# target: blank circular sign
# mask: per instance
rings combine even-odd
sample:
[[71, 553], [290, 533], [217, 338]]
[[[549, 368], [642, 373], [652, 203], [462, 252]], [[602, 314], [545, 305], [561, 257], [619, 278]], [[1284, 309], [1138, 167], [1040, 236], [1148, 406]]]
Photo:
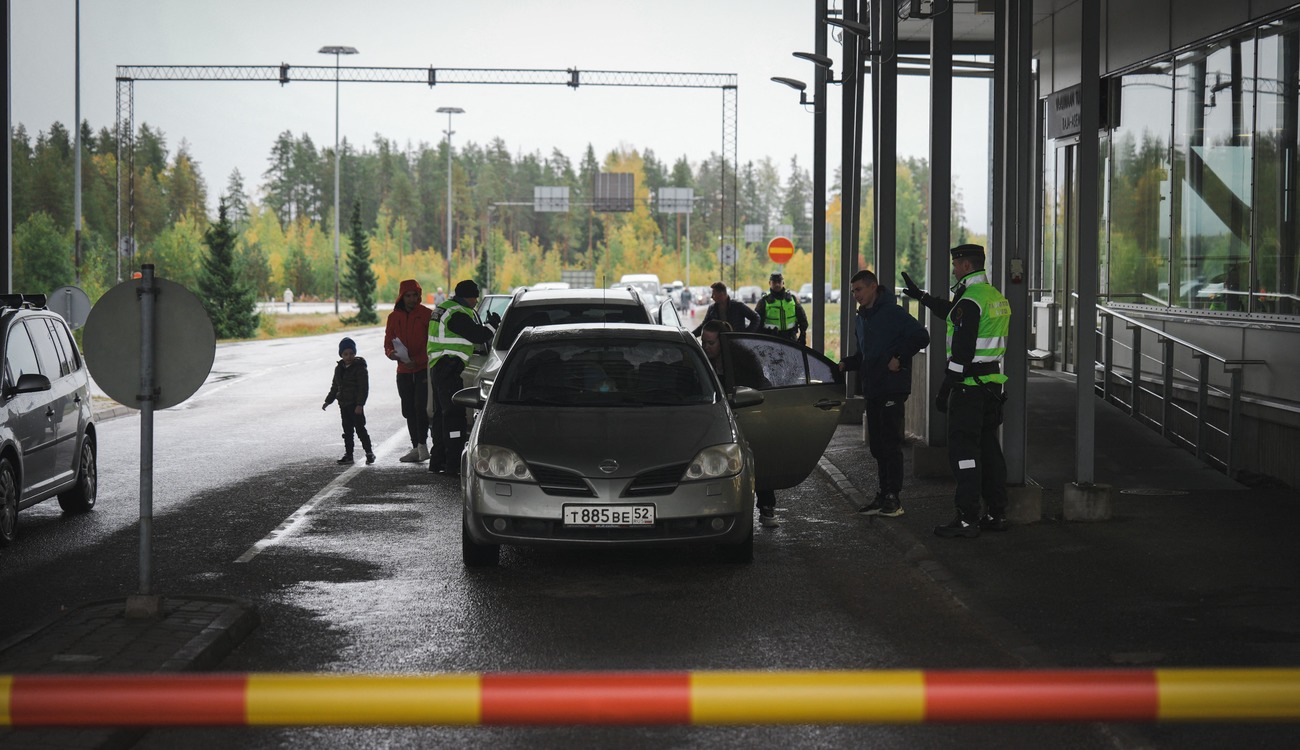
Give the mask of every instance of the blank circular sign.
[[[163, 409], [179, 404], [194, 394], [207, 378], [214, 360], [216, 339], [213, 327], [198, 298], [180, 284], [154, 277], [154, 384], [157, 394], [154, 409]], [[143, 285], [142, 278], [119, 283], [103, 295], [90, 311], [83, 336], [85, 359], [97, 384], [115, 401], [134, 408], [140, 408], [141, 308], [138, 291]]]
[[85, 292], [79, 287], [69, 285], [57, 288], [49, 296], [47, 302], [47, 308], [57, 313], [63, 317], [71, 329], [76, 330], [84, 325], [91, 309], [89, 298]]

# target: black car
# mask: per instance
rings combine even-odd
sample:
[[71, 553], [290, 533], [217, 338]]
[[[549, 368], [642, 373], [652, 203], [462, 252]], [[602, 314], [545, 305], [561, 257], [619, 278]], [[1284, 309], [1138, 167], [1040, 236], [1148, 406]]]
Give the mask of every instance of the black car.
[[44, 295], [0, 295], [0, 344], [3, 348], [3, 374], [0, 383], [0, 545], [15, 540], [18, 511], [55, 496], [64, 512], [86, 512], [95, 506], [97, 491], [96, 446], [87, 366], [67, 325], [61, 316], [46, 309]]

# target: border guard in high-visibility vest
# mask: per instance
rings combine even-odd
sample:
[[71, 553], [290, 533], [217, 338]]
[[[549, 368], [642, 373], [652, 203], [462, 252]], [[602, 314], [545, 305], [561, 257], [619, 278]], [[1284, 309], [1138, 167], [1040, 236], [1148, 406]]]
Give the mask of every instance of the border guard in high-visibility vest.
[[948, 360], [945, 378], [936, 399], [936, 409], [949, 415], [947, 432], [949, 460], [957, 484], [955, 502], [958, 516], [950, 523], [934, 527], [936, 536], [977, 538], [981, 531], [1007, 531], [1006, 463], [998, 439], [998, 427], [1002, 424], [1003, 388], [1007, 378], [1002, 369], [1010, 320], [1010, 307], [1006, 298], [991, 284], [985, 269], [985, 251], [981, 245], [965, 244], [950, 249], [953, 272], [958, 281], [951, 300], [939, 299], [921, 290], [907, 273], [902, 274], [906, 284], [904, 293], [918, 300], [934, 314], [946, 320]]
[[762, 332], [806, 345], [806, 333], [809, 326], [806, 315], [796, 296], [784, 288], [784, 281], [782, 272], [773, 272], [770, 276], [769, 293], [762, 296], [754, 308], [760, 320]]
[[467, 421], [465, 409], [452, 403], [452, 396], [464, 387], [462, 373], [475, 345], [492, 341], [499, 317], [485, 325], [480, 321], [474, 308], [479, 299], [479, 288], [473, 280], [462, 280], [455, 287], [453, 296], [436, 305], [430, 318], [427, 348], [432, 392], [430, 429], [439, 431], [442, 455], [430, 455], [428, 471], [448, 475], [459, 475], [460, 458], [467, 436]]

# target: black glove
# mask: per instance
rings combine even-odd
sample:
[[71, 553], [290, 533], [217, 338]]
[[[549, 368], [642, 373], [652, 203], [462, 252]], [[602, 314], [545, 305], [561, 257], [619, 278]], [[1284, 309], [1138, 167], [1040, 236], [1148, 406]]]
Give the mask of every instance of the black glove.
[[497, 328], [500, 326], [501, 320], [499, 313], [495, 312], [490, 312], [487, 317], [486, 322], [495, 328]]
[[951, 377], [945, 377], [936, 396], [935, 405], [936, 409], [941, 413], [947, 413], [949, 397], [956, 381]]
[[917, 300], [922, 300], [926, 293], [915, 283], [908, 273], [904, 272], [902, 274], [905, 283], [904, 294]]

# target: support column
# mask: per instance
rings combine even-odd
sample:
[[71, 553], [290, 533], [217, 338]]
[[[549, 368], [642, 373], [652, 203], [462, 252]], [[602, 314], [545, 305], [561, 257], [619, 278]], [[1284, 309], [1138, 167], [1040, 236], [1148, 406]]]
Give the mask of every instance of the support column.
[[[812, 284], [811, 347], [820, 353], [825, 353], [825, 298], [822, 292], [826, 278], [826, 167], [827, 111], [827, 69], [820, 65], [814, 65], [814, 138], [812, 202]], [[815, 53], [824, 57], [827, 53], [827, 30], [825, 21], [828, 8], [827, 0], [817, 0], [815, 23]]]
[[[930, 185], [927, 289], [938, 296], [944, 296], [951, 276], [949, 249], [951, 244], [952, 56], [952, 15], [944, 13], [932, 18], [930, 49]], [[938, 392], [945, 375], [946, 361], [946, 332], [944, 323], [930, 315], [931, 342], [926, 360], [928, 388], [925, 395], [927, 415], [927, 444], [932, 447], [946, 446], [946, 418], [934, 408], [930, 395]], [[945, 472], [949, 469], [945, 458], [942, 465]]]
[[1078, 291], [1076, 385], [1076, 450], [1075, 481], [1067, 492], [1064, 515], [1067, 520], [1101, 520], [1110, 516], [1110, 487], [1095, 484], [1095, 380], [1097, 300], [1099, 285], [1099, 204], [1100, 182], [1099, 166], [1100, 88], [1100, 15], [1099, 0], [1081, 0], [1082, 10], [1080, 56], [1082, 105], [1079, 142], [1078, 178]]

